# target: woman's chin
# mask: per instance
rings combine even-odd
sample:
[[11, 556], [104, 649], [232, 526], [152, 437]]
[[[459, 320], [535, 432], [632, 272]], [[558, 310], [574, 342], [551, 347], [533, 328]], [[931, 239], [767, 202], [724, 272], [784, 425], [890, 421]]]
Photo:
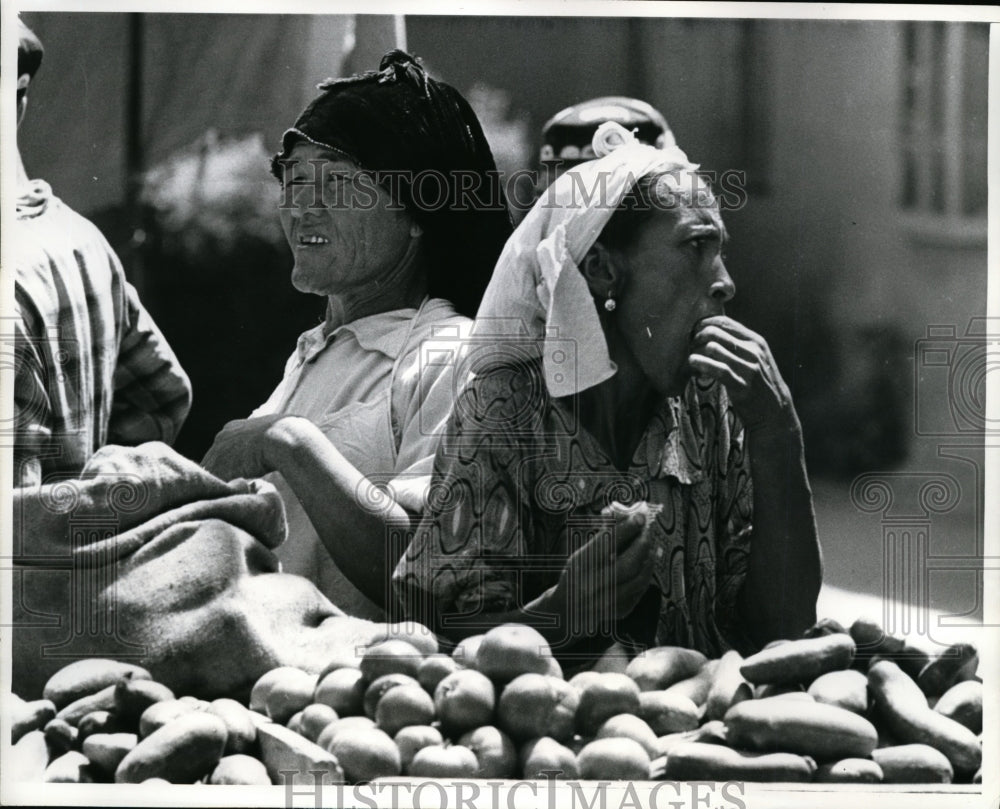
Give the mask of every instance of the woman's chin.
[[666, 380], [654, 381], [654, 389], [665, 397], [673, 397], [680, 396], [685, 390], [692, 375], [690, 369], [683, 369]]
[[309, 294], [324, 296], [327, 294], [324, 290], [321, 285], [317, 284], [315, 280], [308, 275], [304, 274], [298, 274], [293, 270], [291, 281], [293, 287], [299, 292]]

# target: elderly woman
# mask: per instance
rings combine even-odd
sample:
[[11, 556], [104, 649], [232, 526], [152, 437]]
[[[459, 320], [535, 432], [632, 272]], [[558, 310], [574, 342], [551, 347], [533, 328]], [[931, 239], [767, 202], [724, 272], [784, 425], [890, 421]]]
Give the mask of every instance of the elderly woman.
[[397, 50], [384, 56], [379, 71], [327, 83], [285, 134], [272, 168], [282, 185], [281, 222], [295, 261], [291, 280], [298, 290], [327, 297], [325, 322], [302, 335], [274, 394], [246, 420], [227, 424], [202, 463], [222, 478], [258, 476], [272, 471], [288, 511], [289, 539], [276, 551], [285, 571], [307, 576], [348, 615], [381, 619], [387, 580], [385, 546], [387, 525], [406, 526], [411, 513], [421, 510], [439, 434], [453, 402], [452, 364], [429, 359], [420, 347], [428, 343], [442, 350], [454, 344], [471, 321], [511, 226], [490, 149], [472, 109], [456, 90], [431, 78], [411, 56]]
[[476, 373], [457, 403], [436, 458], [434, 494], [413, 542], [393, 574], [406, 613], [456, 640], [511, 620], [536, 626], [563, 657], [594, 655], [618, 640], [632, 647], [679, 644], [715, 656], [730, 648], [751, 652], [774, 638], [793, 636], [813, 623], [821, 566], [798, 417], [764, 338], [724, 314], [735, 289], [720, 252], [727, 237], [716, 201], [682, 151], [644, 146], [616, 123], [606, 123], [593, 138], [597, 159], [566, 172], [543, 196], [510, 238], [479, 311], [469, 364]]

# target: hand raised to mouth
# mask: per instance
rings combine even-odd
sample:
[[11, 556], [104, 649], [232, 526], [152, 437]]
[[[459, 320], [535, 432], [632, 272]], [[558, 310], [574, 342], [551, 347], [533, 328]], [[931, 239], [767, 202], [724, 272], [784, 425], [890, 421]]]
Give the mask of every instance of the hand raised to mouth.
[[693, 334], [689, 365], [695, 375], [717, 380], [727, 388], [735, 409], [749, 431], [754, 431], [766, 428], [784, 429], [796, 427], [798, 423], [790, 392], [782, 377], [765, 338], [724, 314], [705, 318], [696, 324]]

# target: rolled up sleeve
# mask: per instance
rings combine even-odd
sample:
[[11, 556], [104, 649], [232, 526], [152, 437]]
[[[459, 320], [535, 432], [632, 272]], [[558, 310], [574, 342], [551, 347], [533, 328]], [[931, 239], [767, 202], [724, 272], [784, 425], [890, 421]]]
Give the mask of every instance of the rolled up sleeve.
[[112, 443], [135, 445], [154, 440], [170, 444], [175, 440], [189, 412], [192, 401], [191, 383], [166, 339], [139, 300], [134, 287], [127, 285], [127, 327], [120, 346], [118, 360], [114, 375], [114, 396], [109, 427], [109, 439]]

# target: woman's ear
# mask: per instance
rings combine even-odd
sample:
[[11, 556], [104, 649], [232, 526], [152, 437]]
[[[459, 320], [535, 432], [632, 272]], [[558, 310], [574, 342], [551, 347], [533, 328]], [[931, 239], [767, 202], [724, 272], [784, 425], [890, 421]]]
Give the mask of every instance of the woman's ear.
[[624, 279], [620, 266], [620, 260], [616, 259], [607, 248], [598, 241], [593, 244], [580, 263], [579, 268], [587, 282], [594, 297], [598, 299], [604, 299], [616, 297], [621, 291]]

